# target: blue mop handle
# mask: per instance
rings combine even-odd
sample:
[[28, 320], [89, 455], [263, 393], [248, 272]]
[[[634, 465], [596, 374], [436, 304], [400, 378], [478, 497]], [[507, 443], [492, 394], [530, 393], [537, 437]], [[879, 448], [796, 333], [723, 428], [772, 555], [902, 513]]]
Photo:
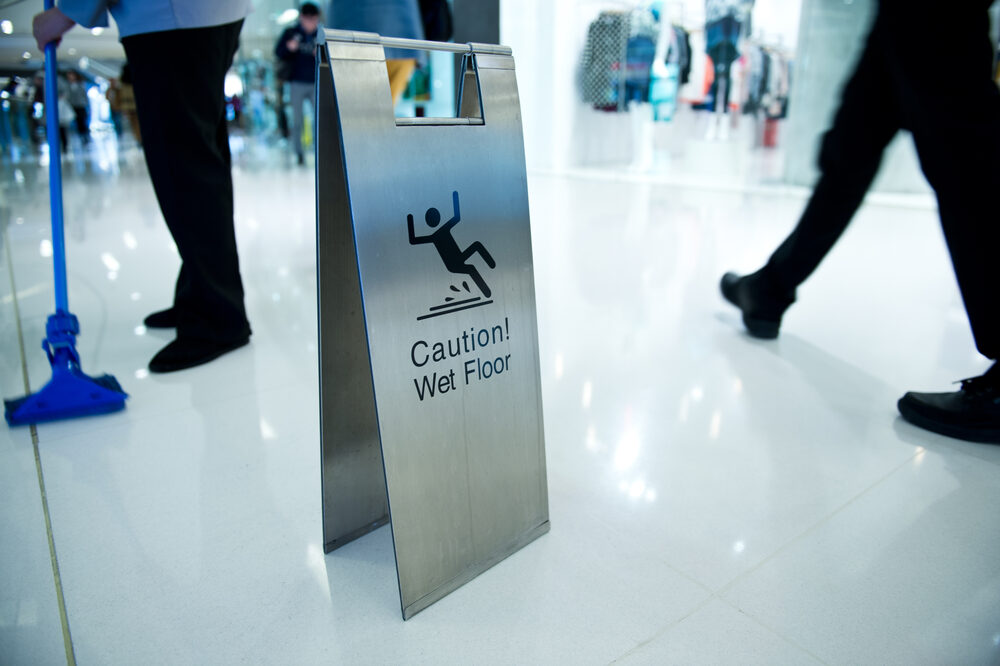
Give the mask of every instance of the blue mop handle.
[[[45, 106], [49, 152], [49, 178], [55, 295], [56, 313], [69, 311], [68, 304], [65, 247], [63, 223], [63, 214], [61, 158], [59, 131], [56, 42], [52, 41], [45, 46]], [[46, 11], [54, 6], [54, 0], [45, 0], [44, 4]]]

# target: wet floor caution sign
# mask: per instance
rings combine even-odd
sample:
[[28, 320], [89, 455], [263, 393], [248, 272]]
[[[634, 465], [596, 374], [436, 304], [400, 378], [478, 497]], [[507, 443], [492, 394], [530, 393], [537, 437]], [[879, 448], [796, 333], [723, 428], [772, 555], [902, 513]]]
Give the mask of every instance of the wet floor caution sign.
[[[317, 159], [318, 275], [323, 527], [327, 553], [391, 521], [403, 617], [409, 618], [549, 530], [535, 295], [523, 140], [513, 57], [508, 47], [386, 39], [372, 34], [327, 30], [318, 61]], [[384, 47], [444, 50], [464, 54], [456, 118], [395, 118], [385, 63]]]

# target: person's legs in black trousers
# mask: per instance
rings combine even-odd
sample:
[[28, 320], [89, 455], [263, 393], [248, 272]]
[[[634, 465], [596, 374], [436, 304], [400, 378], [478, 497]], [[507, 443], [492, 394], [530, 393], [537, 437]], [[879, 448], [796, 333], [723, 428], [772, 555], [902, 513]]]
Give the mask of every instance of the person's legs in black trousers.
[[841, 103], [831, 129], [824, 135], [818, 162], [821, 174], [809, 202], [796, 227], [769, 259], [766, 270], [782, 289], [793, 291], [812, 273], [840, 237], [861, 204], [878, 170], [885, 148], [900, 128], [900, 115], [890, 84], [890, 74], [886, 58], [888, 26], [877, 20], [854, 72], [844, 89]]
[[161, 351], [149, 364], [152, 371], [170, 371], [201, 364], [246, 343], [250, 334], [239, 267], [233, 217], [233, 193], [223, 83], [238, 44], [242, 21], [222, 26], [151, 33], [123, 38], [123, 45], [133, 72], [137, 111], [143, 131], [143, 147], [157, 199], [183, 262], [176, 283], [173, 311], [162, 314], [177, 327], [177, 339]]
[[[978, 349], [993, 361], [1000, 355], [1000, 336], [996, 300], [1000, 279], [993, 263], [1000, 248], [1000, 228], [992, 211], [994, 194], [1000, 190], [1000, 93], [991, 79], [992, 48], [983, 37], [989, 27], [984, 6], [956, 5], [944, 13], [922, 1], [881, 0], [875, 26], [859, 66], [847, 88], [833, 128], [826, 136], [821, 157], [822, 177], [798, 226], [761, 271], [744, 278], [728, 273], [721, 284], [725, 297], [742, 309], [748, 330], [759, 337], [776, 337], [784, 309], [794, 300], [794, 289], [811, 274], [842, 233], [874, 177], [883, 149], [899, 126], [912, 130], [924, 172], [938, 197], [942, 225]], [[912, 423], [935, 432], [972, 441], [1000, 443], [1000, 364], [980, 377], [963, 381], [960, 391], [932, 394], [908, 392], [897, 404], [902, 415]], [[928, 35], [936, 35], [935, 49], [929, 58], [915, 58]]]
[[878, 16], [854, 72], [844, 88], [841, 102], [830, 130], [824, 135], [818, 160], [821, 176], [796, 227], [777, 249], [763, 269], [743, 277], [728, 272], [722, 279], [722, 292], [728, 300], [743, 310], [743, 319], [750, 334], [762, 338], [777, 338], [783, 312], [795, 301], [795, 290], [816, 268], [843, 233], [860, 205], [877, 172], [884, 150], [900, 127], [900, 114], [890, 81], [890, 72], [886, 58], [887, 31], [891, 28]]
[[[947, 17], [920, 20], [921, 16], [933, 16], [932, 12], [912, 14], [903, 10], [905, 34], [924, 34], [935, 29], [940, 37], [934, 57], [923, 63], [899, 56], [894, 63], [898, 94], [905, 101], [907, 127], [911, 128], [923, 171], [937, 195], [941, 223], [978, 350], [992, 361], [1000, 358], [1000, 318], [997, 311], [1000, 274], [995, 268], [1000, 250], [1000, 224], [995, 211], [997, 194], [1000, 190], [1000, 92], [991, 77], [993, 54], [988, 38], [988, 16], [983, 9], [974, 7], [947, 11]], [[893, 49], [906, 48], [902, 40]]]
[[88, 112], [86, 107], [74, 107], [75, 119], [77, 131], [84, 143], [90, 142], [89, 141]]
[[[902, 56], [893, 60], [894, 81], [906, 112], [905, 125], [912, 130], [923, 171], [937, 194], [942, 227], [978, 351], [995, 362], [1000, 356], [1000, 316], [997, 309], [1000, 274], [995, 267], [1000, 247], [1000, 226], [995, 211], [995, 196], [1000, 190], [1000, 93], [991, 77], [993, 51], [987, 37], [989, 25], [985, 7], [963, 5], [944, 13], [916, 11], [910, 6], [900, 7], [898, 21], [902, 27], [892, 51], [900, 54], [921, 35], [934, 33], [940, 37], [934, 57], [923, 63]], [[963, 381], [961, 390], [947, 393], [907, 393], [897, 404], [902, 415], [914, 424], [938, 433], [973, 441], [1000, 443], [1000, 367], [996, 364], [983, 376]]]

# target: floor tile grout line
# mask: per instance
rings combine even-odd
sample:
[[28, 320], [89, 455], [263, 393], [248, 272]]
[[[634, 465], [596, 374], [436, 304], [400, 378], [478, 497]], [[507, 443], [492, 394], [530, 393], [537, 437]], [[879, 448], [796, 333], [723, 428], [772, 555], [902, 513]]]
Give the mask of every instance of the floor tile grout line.
[[[30, 432], [44, 518], [51, 565], [59, 610], [62, 633], [67, 664], [71, 666], [75, 665], [75, 657], [57, 558], [40, 457], [36, 424], [30, 424]], [[16, 328], [21, 362], [23, 383], [26, 394], [30, 394], [30, 386], [26, 360], [23, 332], [21, 322], [8, 230], [4, 227], [4, 241]]]
[[744, 610], [737, 607], [733, 604], [725, 599], [720, 597], [715, 597], [720, 601], [736, 612], [742, 615], [752, 622], [766, 630], [776, 637], [798, 649], [814, 658], [821, 664], [826, 665], [830, 663], [825, 660], [789, 637], [773, 628], [754, 615]]
[[648, 638], [640, 641], [625, 652], [608, 663], [613, 664], [634, 654], [662, 637], [689, 618], [707, 606], [716, 596], [710, 593], [709, 596], [699, 603], [691, 610], [658, 631]]
[[722, 596], [741, 580], [758, 570], [771, 560], [801, 540], [857, 501], [907, 465], [922, 451], [924, 447], [919, 447], [912, 455], [878, 479], [860, 491], [835, 510], [804, 530], [774, 551], [755, 566], [740, 574], [717, 590], [713, 591], [702, 583], [678, 570], [669, 563], [665, 563], [670, 569], [690, 580], [708, 591], [710, 596], [683, 616], [672, 622], [649, 638], [640, 642], [609, 663], [616, 663], [662, 637], [703, 608], [714, 599], [717, 599], [787, 643], [802, 651], [823, 664], [827, 662], [782, 633], [770, 627], [754, 615], [740, 608]]
[[721, 597], [727, 593], [742, 580], [755, 573], [775, 558], [793, 546], [801, 541], [848, 508], [910, 463], [923, 451], [924, 447], [919, 447], [914, 452], [898, 465], [860, 491], [836, 509], [793, 537], [751, 568], [739, 574], [735, 578], [713, 593]]
[[741, 608], [723, 596], [742, 580], [759, 570], [767, 563], [811, 534], [866, 495], [909, 464], [923, 451], [923, 447], [918, 447], [912, 455], [878, 479], [867, 486], [838, 508], [791, 539], [753, 567], [742, 573], [717, 591], [713, 592], [713, 596], [785, 641], [810, 655], [821, 663], [828, 663], [784, 634], [772, 628], [755, 615]]
[[703, 609], [714, 600], [719, 601], [782, 641], [815, 659], [819, 663], [827, 666], [827, 662], [814, 653], [761, 621], [756, 617], [736, 607], [731, 603], [713, 593], [689, 612], [655, 633], [647, 639], [643, 640], [608, 663], [613, 664], [634, 654], [663, 637], [685, 621]]
[[76, 662], [63, 590], [51, 522], [37, 438], [33, 439], [34, 454], [46, 528], [51, 563], [59, 608], [66, 658], [68, 666], [75, 666]]
[[[30, 393], [30, 387], [26, 359], [23, 331], [21, 321], [12, 257], [10, 249], [10, 239], [7, 227], [3, 229], [5, 252], [7, 261], [8, 275], [10, 285], [16, 332], [20, 357], [23, 383], [26, 394]], [[31, 427], [33, 443], [37, 440], [37, 433], [33, 423]]]
[[[713, 596], [715, 592], [712, 587], [702, 582], [687, 572], [670, 563], [670, 562], [659, 555], [652, 555], [655, 559], [674, 573], [689, 582], [700, 588], [706, 593]], [[592, 520], [600, 522], [604, 527], [606, 531], [612, 531], [616, 532], [619, 539], [628, 540], [631, 544], [637, 548], [641, 548], [639, 540], [622, 532], [617, 532], [615, 524], [593, 515]]]

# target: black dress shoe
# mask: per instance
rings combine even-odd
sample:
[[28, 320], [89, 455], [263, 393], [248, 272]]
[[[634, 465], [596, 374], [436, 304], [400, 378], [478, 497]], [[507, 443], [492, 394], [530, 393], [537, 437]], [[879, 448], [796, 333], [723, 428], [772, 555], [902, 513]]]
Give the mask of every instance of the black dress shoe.
[[249, 335], [233, 342], [225, 343], [198, 339], [178, 338], [167, 345], [157, 353], [149, 363], [149, 371], [156, 373], [166, 373], [186, 369], [207, 363], [228, 352], [246, 345], [249, 341]]
[[155, 312], [147, 316], [143, 322], [146, 327], [155, 329], [164, 328], [176, 328], [177, 324], [176, 310], [172, 307], [167, 309]]
[[722, 278], [720, 285], [723, 297], [742, 311], [742, 318], [748, 332], [751, 336], [763, 339], [777, 339], [783, 314], [795, 300], [795, 291], [788, 291], [774, 285], [765, 273], [761, 271], [741, 277], [734, 273], [726, 273]]
[[898, 409], [905, 420], [919, 427], [943, 435], [973, 442], [1000, 444], [1000, 364], [995, 366], [983, 376], [962, 380], [959, 391], [944, 393], [925, 393], [907, 392], [898, 402]]

